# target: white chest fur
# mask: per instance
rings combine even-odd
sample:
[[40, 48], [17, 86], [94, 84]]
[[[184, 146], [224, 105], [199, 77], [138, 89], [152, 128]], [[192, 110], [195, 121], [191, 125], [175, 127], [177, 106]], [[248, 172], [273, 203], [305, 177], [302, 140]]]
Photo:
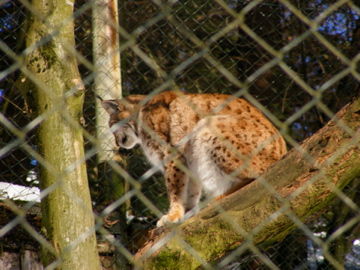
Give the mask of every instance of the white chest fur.
[[146, 156], [147, 159], [151, 164], [153, 166], [162, 172], [164, 171], [164, 166], [163, 162], [160, 158], [160, 156], [158, 152], [153, 148], [146, 145], [146, 143], [141, 143], [141, 146], [145, 156]]

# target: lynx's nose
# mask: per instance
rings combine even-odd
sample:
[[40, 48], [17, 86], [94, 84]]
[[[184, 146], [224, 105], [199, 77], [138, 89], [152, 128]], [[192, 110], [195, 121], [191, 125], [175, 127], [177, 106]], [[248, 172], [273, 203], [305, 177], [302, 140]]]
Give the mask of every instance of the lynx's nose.
[[127, 140], [128, 140], [127, 137], [128, 136], [118, 136], [120, 135], [116, 136], [115, 142], [117, 147], [122, 148], [124, 147], [120, 147], [125, 144], [126, 144]]
[[124, 146], [127, 142], [128, 140], [128, 137], [126, 136], [124, 136], [121, 141], [121, 142]]

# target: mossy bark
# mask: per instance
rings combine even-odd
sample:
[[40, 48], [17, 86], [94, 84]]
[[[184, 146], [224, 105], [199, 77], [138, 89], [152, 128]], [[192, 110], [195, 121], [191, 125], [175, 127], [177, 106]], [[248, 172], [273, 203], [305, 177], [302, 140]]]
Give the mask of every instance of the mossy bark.
[[53, 250], [46, 250], [46, 255], [43, 259], [45, 264], [54, 263], [58, 269], [100, 269], [100, 264], [96, 246], [96, 239], [94, 229], [94, 219], [86, 172], [82, 131], [81, 124], [84, 89], [77, 66], [76, 58], [72, 51], [75, 47], [73, 18], [72, 20], [74, 1], [68, 0], [55, 1], [51, 0], [32, 0], [33, 15], [31, 19], [27, 36], [27, 46], [26, 68], [22, 70], [34, 84], [38, 115], [42, 118], [38, 129], [39, 149], [44, 160], [39, 160], [41, 164], [41, 184], [42, 190], [49, 193], [41, 202], [43, 218], [43, 232], [54, 248]]
[[[340, 190], [352, 180], [360, 176], [360, 98], [351, 104], [346, 106], [324, 127], [311, 137], [303, 142], [300, 149], [293, 149], [281, 160], [275, 164], [261, 178], [219, 202], [212, 203], [197, 215], [170, 232], [165, 232], [155, 239], [151, 239], [147, 245], [137, 253], [136, 257], [138, 262], [146, 269], [196, 269], [202, 265], [201, 261], [210, 263], [218, 260], [226, 254], [246, 241], [250, 241], [256, 245], [266, 246], [282, 240], [285, 236], [295, 228], [299, 226], [310, 216], [327, 206], [333, 197], [335, 188]], [[190, 245], [202, 259], [195, 258], [184, 245], [183, 241]], [[161, 248], [155, 248], [160, 239], [168, 238], [166, 242]], [[332, 257], [327, 257], [334, 267], [341, 267]]]

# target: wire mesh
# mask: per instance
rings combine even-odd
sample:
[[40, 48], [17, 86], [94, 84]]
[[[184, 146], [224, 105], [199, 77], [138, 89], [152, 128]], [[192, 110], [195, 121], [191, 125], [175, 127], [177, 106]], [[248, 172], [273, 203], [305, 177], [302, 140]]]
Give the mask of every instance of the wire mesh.
[[[39, 128], [54, 114], [59, 112], [66, 125], [83, 131], [85, 155], [65, 170], [70, 170], [85, 162], [96, 223], [92, 229], [96, 234], [103, 269], [151, 268], [152, 266], [137, 264], [134, 259], [140, 250], [157, 236], [156, 221], [169, 210], [168, 193], [163, 174], [145, 158], [141, 147], [125, 150], [114, 151], [114, 145], [105, 139], [106, 150], [99, 145], [105, 138], [98, 134], [96, 99], [96, 79], [101, 71], [110, 78], [116, 67], [96, 61], [95, 52], [97, 46], [105, 56], [116, 57], [120, 51], [120, 67], [122, 96], [145, 95], [140, 103], [144, 108], [166, 90], [175, 90], [181, 96], [184, 92], [200, 94], [225, 94], [245, 99], [264, 114], [274, 124], [286, 141], [288, 149], [297, 153], [306, 164], [313, 164], [305, 183], [280, 187], [261, 176], [255, 181], [269, 193], [276, 208], [269, 210], [270, 214], [249, 231], [238, 223], [223, 205], [203, 196], [201, 207], [213, 207], [222, 214], [219, 223], [237, 240], [210, 256], [181, 234], [178, 227], [172, 228], [163, 241], [156, 242], [143, 257], [153, 256], [174, 239], [181, 250], [197, 263], [184, 266], [193, 269], [194, 265], [207, 269], [360, 269], [359, 176], [358, 168], [353, 168], [352, 181], [343, 186], [331, 185], [331, 195], [318, 193], [319, 200], [325, 195], [331, 197], [322, 207], [311, 201], [301, 202], [312, 206], [308, 214], [300, 213], [292, 203], [314, 183], [323, 183], [321, 179], [341, 156], [356, 153], [359, 142], [359, 126], [358, 112], [353, 113], [353, 120], [345, 121], [334, 115], [347, 104], [359, 98], [360, 2], [347, 0], [275, 1], [200, 0], [184, 1], [118, 1], [119, 22], [106, 20], [103, 32], [94, 33], [95, 5], [104, 5], [111, 11], [113, 1], [65, 1], [61, 3], [75, 9], [70, 17], [63, 17], [56, 28], [48, 20], [57, 4], [50, 1], [42, 1], [51, 6], [43, 17], [37, 0], [0, 1], [0, 158], [0, 235], [4, 252], [0, 257], [0, 269], [10, 269], [8, 253], [21, 254], [20, 250], [30, 250], [37, 254], [43, 249], [58, 255], [52, 242], [44, 233], [44, 200], [61, 189], [62, 175], [54, 175], [60, 184], [46, 186], [43, 179], [44, 171], [56, 172], [41, 150], [44, 138], [39, 135]], [[63, 47], [70, 65], [75, 61], [81, 77], [81, 82], [64, 83], [64, 101], [76, 96], [77, 88], [85, 87], [83, 113], [79, 124], [61, 103], [40, 114], [38, 101], [42, 95], [52, 97], [54, 91], [37, 75], [55, 66], [50, 54], [45, 62], [39, 62], [37, 72], [31, 71], [28, 57], [36, 51], [45, 52], [50, 43]], [[348, 143], [330, 153], [318, 167], [317, 149], [328, 144], [328, 138], [323, 138], [318, 145], [304, 150], [301, 145], [302, 141], [310, 142], [315, 134], [330, 121], [348, 138]], [[178, 169], [195, 181], [186, 159], [178, 159], [178, 154], [185, 155], [181, 147], [167, 141], [170, 154], [161, 163], [179, 162]], [[36, 18], [55, 31], [43, 35], [37, 43], [31, 43], [30, 34]], [[141, 126], [154, 143], [162, 144], [168, 139], [160, 137], [136, 115], [130, 115], [122, 124], [135, 119], [135, 125]], [[74, 22], [75, 44], [68, 44], [59, 39], [64, 28]], [[270, 238], [271, 223], [284, 217], [291, 221], [291, 226], [280, 229]], [[112, 159], [100, 164], [96, 154], [104, 150], [113, 153]], [[75, 191], [69, 191], [69, 195], [78, 206], [85, 204]], [[119, 47], [107, 47], [115, 32], [119, 35]], [[253, 150], [252, 155], [257, 156], [270, 143], [266, 141]], [[68, 248], [76, 247], [90, 232], [83, 232]], [[61, 267], [61, 257], [55, 257], [47, 269]], [[190, 130], [182, 141], [189, 146], [194, 130]], [[232, 180], [242, 168], [236, 168], [233, 173], [226, 173], [225, 179]], [[268, 241], [258, 239], [258, 234], [268, 229]], [[187, 110], [193, 110], [202, 117], [199, 108], [188, 103]], [[97, 33], [105, 38], [99, 44], [93, 43]], [[164, 262], [154, 268], [173, 269]], [[229, 138], [221, 138], [223, 144], [229, 146]], [[118, 89], [119, 83], [113, 82], [111, 88]], [[295, 170], [303, 164], [290, 164]], [[112, 89], [102, 89], [103, 93], [111, 93]], [[213, 241], [220, 241], [215, 231]], [[180, 112], [177, 117], [184, 117], [185, 112]], [[229, 100], [220, 106], [229, 106]], [[66, 159], [65, 153], [57, 159]], [[350, 127], [349, 121], [358, 122]]]

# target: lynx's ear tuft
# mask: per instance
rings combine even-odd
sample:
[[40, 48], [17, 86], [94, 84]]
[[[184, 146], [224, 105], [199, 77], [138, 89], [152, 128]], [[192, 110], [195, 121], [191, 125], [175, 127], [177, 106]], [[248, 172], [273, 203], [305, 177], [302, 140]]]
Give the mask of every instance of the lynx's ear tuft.
[[111, 114], [118, 113], [119, 111], [119, 105], [117, 101], [115, 100], [102, 100], [101, 103], [103, 107], [107, 112], [107, 113], [111, 115]]
[[103, 101], [103, 98], [100, 96], [96, 94], [95, 95], [96, 99], [97, 98], [101, 101]]

